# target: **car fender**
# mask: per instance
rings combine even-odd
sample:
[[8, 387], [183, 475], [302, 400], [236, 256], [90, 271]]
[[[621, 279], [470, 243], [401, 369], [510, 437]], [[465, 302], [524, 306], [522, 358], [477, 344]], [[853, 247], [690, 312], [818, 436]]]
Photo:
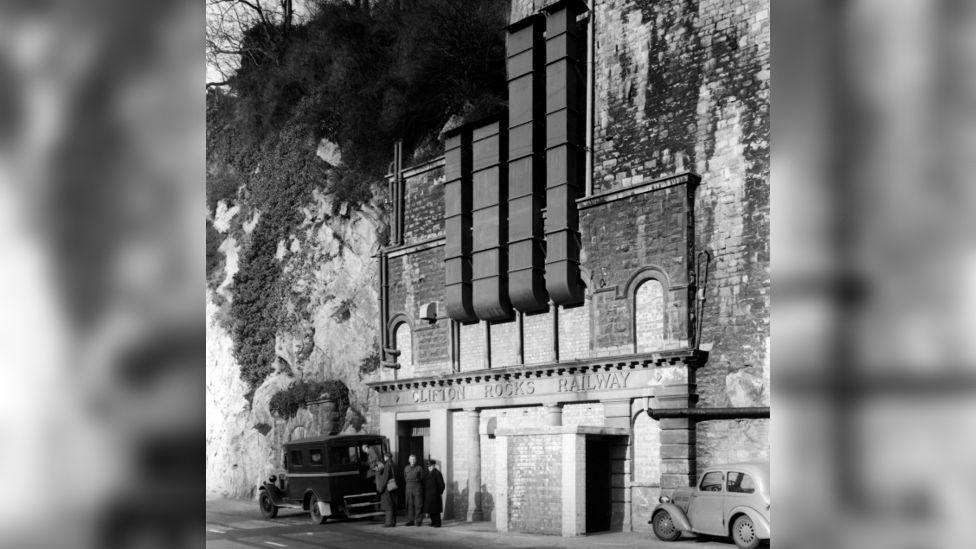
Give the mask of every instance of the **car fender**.
[[739, 514], [746, 514], [753, 522], [757, 536], [761, 539], [770, 539], [771, 535], [771, 527], [769, 521], [753, 508], [744, 506], [739, 506], [732, 509], [728, 515], [729, 519], [728, 523], [730, 530], [732, 526], [732, 518]]
[[675, 526], [680, 530], [686, 532], [692, 532], [692, 528], [690, 522], [683, 511], [676, 505], [672, 503], [661, 503], [656, 506], [651, 514], [652, 519], [647, 523], [652, 524], [654, 515], [660, 510], [664, 510], [669, 513]]
[[308, 489], [303, 496], [304, 505], [302, 506], [307, 509], [311, 500], [311, 496], [315, 495], [317, 499], [317, 504], [319, 512], [324, 518], [332, 515], [331, 504], [322, 500], [312, 489]]
[[267, 492], [270, 497], [273, 504], [278, 505], [282, 505], [284, 499], [284, 495], [281, 491], [276, 485], [268, 483], [264, 483], [258, 487], [258, 495], [262, 491]]

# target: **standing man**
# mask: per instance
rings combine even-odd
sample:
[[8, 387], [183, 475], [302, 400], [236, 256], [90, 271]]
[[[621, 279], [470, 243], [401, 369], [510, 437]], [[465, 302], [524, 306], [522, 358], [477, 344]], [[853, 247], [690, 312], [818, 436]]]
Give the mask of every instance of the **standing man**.
[[367, 457], [368, 471], [367, 469], [366, 478], [371, 478], [375, 476], [375, 472], [379, 463], [381, 462], [379, 451], [377, 446], [370, 446], [366, 443], [363, 443], [361, 448], [363, 452]]
[[441, 513], [443, 509], [442, 496], [445, 489], [445, 485], [442, 474], [437, 467], [437, 462], [434, 460], [429, 460], [430, 471], [425, 480], [424, 486], [425, 490], [424, 507], [424, 512], [428, 513], [430, 517], [432, 527], [441, 527]]
[[395, 488], [392, 492], [388, 486], [388, 482], [395, 477], [395, 467], [392, 461], [392, 455], [388, 452], [384, 454], [384, 460], [378, 463], [375, 478], [377, 494], [380, 494], [381, 509], [385, 512], [385, 527], [394, 527], [396, 524], [395, 507]]
[[426, 472], [424, 468], [418, 464], [416, 455], [411, 454], [409, 457], [409, 463], [404, 470], [404, 478], [406, 486], [406, 496], [407, 514], [405, 526], [413, 526], [415, 521], [419, 524], [423, 507], [423, 483], [426, 476]]

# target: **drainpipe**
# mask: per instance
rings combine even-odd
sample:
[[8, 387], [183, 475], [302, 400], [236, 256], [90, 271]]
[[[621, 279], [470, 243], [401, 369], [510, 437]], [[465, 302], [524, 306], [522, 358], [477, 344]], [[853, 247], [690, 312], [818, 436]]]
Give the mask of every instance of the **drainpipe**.
[[665, 418], [687, 418], [699, 420], [736, 419], [770, 418], [770, 407], [766, 407], [735, 407], [713, 408], [686, 408], [664, 409], [649, 409], [649, 414], [654, 420]]
[[387, 256], [385, 251], [381, 251], [379, 255], [380, 286], [379, 299], [379, 310], [381, 318], [381, 362], [385, 360], [385, 350], [388, 346], [387, 330], [386, 329], [388, 320], [387, 315], [387, 293], [388, 289], [387, 278]]
[[587, 40], [588, 54], [586, 66], [586, 96], [587, 104], [586, 108], [585, 147], [585, 196], [593, 195], [593, 131], [595, 100], [594, 95], [594, 83], [595, 73], [594, 68], [595, 58], [594, 28], [595, 22], [593, 5], [595, 0], [590, 0], [590, 8], [587, 15]]

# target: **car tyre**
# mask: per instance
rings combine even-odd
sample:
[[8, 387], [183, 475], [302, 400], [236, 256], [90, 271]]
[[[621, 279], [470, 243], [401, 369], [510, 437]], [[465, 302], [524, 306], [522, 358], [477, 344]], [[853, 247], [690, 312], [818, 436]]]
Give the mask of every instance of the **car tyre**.
[[760, 545], [760, 540], [755, 531], [755, 527], [752, 520], [746, 515], [740, 515], [734, 521], [732, 527], [732, 538], [737, 547], [741, 549], [755, 549]]
[[663, 541], [673, 541], [678, 539], [681, 533], [674, 523], [673, 519], [668, 511], [662, 510], [654, 514], [652, 521], [653, 531], [658, 538]]
[[267, 519], [271, 519], [277, 516], [279, 507], [275, 506], [270, 496], [266, 490], [262, 490], [259, 495], [258, 501], [262, 516]]
[[313, 524], [325, 524], [327, 520], [327, 517], [320, 514], [317, 506], [318, 500], [317, 496], [312, 495], [309, 502], [309, 510], [311, 519]]

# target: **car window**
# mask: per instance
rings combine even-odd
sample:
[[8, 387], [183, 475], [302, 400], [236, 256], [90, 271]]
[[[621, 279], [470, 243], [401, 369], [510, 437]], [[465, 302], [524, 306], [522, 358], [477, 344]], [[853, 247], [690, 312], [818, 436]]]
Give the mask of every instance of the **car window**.
[[700, 491], [718, 492], [722, 491], [723, 475], [721, 471], [712, 471], [704, 475], [699, 486]]
[[755, 484], [751, 476], [740, 472], [728, 472], [727, 489], [729, 492], [744, 493], [754, 493], [756, 488]]
[[292, 467], [301, 467], [303, 464], [302, 454], [300, 450], [293, 450], [290, 454], [290, 463]]
[[310, 460], [310, 465], [315, 466], [323, 466], [323, 453], [321, 449], [311, 449], [309, 454]]
[[356, 445], [350, 445], [346, 446], [335, 446], [330, 449], [330, 455], [329, 453], [330, 462], [333, 466], [352, 465], [358, 464], [359, 458], [359, 453]]

